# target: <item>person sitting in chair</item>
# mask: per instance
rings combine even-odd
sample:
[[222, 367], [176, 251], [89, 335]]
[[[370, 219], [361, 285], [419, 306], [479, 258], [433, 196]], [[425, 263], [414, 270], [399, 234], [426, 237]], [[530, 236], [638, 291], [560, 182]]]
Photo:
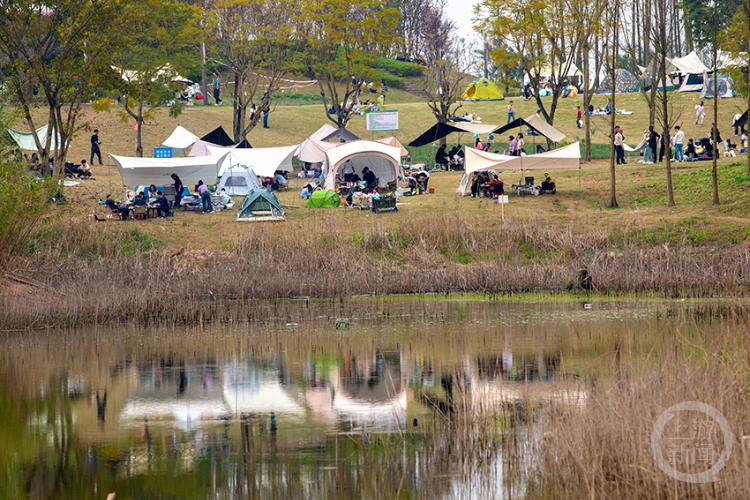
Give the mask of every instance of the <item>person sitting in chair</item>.
[[78, 168], [79, 178], [91, 178], [92, 174], [91, 168], [86, 159], [82, 159], [81, 164]]
[[156, 211], [157, 209], [157, 218], [161, 218], [169, 215], [170, 211], [169, 203], [168, 201], [161, 191], [158, 191], [157, 194]]
[[555, 181], [551, 179], [548, 173], [544, 173], [545, 178], [541, 185], [542, 191], [551, 191], [554, 189], [555, 185]]
[[368, 166], [363, 169], [363, 180], [365, 181], [367, 189], [373, 189], [377, 188], [377, 180], [375, 174], [371, 171]]
[[144, 193], [139, 193], [133, 201], [133, 206], [146, 206], [147, 204], [146, 200], [143, 194]]
[[218, 211], [227, 210], [227, 206], [231, 203], [231, 199], [224, 188], [222, 188], [219, 194], [219, 200], [214, 202], [213, 203], [213, 209]]
[[435, 163], [439, 165], [442, 169], [446, 169], [450, 161], [449, 155], [446, 151], [446, 144], [442, 144], [436, 153], [435, 159]]
[[501, 181], [496, 175], [488, 184], [492, 194], [493, 198], [496, 197], [504, 195], [504, 184], [502, 180]]
[[111, 194], [107, 194], [104, 203], [112, 212], [117, 212], [118, 210], [118, 206], [116, 202], [112, 199], [112, 195]]

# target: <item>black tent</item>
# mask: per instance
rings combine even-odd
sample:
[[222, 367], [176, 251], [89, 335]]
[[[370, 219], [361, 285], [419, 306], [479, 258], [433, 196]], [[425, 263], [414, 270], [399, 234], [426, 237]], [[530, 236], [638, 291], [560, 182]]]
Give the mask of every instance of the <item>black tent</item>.
[[465, 130], [450, 124], [441, 123], [437, 123], [409, 144], [410, 147], [417, 147], [426, 145], [438, 140], [454, 132], [468, 132]]
[[236, 144], [231, 138], [225, 131], [221, 125], [215, 129], [201, 138], [202, 141], [221, 146], [230, 146]]
[[237, 145], [236, 149], [248, 149], [252, 148], [251, 144], [246, 140], [248, 139], [244, 139], [242, 142]]
[[733, 126], [741, 127], [745, 127], [748, 117], [748, 111], [745, 111], [742, 115]]
[[329, 139], [338, 138], [343, 142], [349, 142], [358, 140], [362, 140], [360, 138], [351, 132], [346, 129], [342, 127], [338, 129], [321, 140], [328, 141]]
[[540, 135], [544, 135], [539, 131], [537, 130], [526, 121], [522, 118], [518, 118], [504, 126], [501, 127], [493, 132], [497, 134], [501, 134], [507, 131], [524, 126], [533, 130]]

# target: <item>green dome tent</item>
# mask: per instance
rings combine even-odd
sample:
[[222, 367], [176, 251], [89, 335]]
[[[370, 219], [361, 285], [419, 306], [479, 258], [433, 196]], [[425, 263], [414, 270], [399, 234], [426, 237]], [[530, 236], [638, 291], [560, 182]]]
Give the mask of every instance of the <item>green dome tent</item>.
[[504, 96], [497, 86], [492, 82], [484, 78], [479, 78], [470, 84], [467, 88], [462, 97], [462, 100], [477, 101], [503, 100]]
[[336, 208], [340, 206], [340, 198], [338, 194], [333, 191], [327, 190], [325, 191], [320, 190], [314, 191], [304, 207], [311, 208]]
[[280, 203], [276, 196], [265, 188], [255, 189], [251, 190], [244, 198], [238, 212], [236, 221], [273, 221], [286, 220]]

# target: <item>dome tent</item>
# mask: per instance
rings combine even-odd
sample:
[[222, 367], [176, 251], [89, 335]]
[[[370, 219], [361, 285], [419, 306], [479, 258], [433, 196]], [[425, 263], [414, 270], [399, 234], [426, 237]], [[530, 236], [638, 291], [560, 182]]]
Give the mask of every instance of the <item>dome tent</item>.
[[[629, 71], [622, 68], [615, 69], [615, 93], [631, 93], [636, 91], [638, 87], [638, 79]], [[608, 73], [603, 79], [598, 89], [599, 92], [612, 92], [611, 76]]]
[[253, 189], [245, 196], [239, 209], [236, 221], [246, 221], [250, 222], [259, 221], [277, 221], [286, 220], [279, 201], [274, 194], [264, 188]]
[[504, 96], [497, 86], [492, 82], [485, 78], [479, 78], [471, 83], [467, 88], [462, 96], [462, 100], [479, 101], [503, 100]]
[[235, 165], [231, 167], [224, 172], [216, 189], [218, 194], [223, 188], [229, 196], [247, 196], [251, 191], [261, 189], [257, 176], [253, 170], [244, 166]]
[[312, 193], [310, 198], [305, 205], [306, 208], [336, 208], [340, 206], [340, 198], [338, 194], [330, 190], [317, 190]]

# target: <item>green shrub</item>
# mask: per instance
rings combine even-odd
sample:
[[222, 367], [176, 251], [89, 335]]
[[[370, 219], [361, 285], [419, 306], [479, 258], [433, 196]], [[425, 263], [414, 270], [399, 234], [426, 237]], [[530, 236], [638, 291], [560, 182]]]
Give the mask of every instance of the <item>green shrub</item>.
[[409, 77], [422, 76], [424, 73], [424, 67], [418, 64], [405, 62], [383, 57], [381, 57], [375, 62], [375, 67], [381, 69], [386, 70], [401, 77]]

